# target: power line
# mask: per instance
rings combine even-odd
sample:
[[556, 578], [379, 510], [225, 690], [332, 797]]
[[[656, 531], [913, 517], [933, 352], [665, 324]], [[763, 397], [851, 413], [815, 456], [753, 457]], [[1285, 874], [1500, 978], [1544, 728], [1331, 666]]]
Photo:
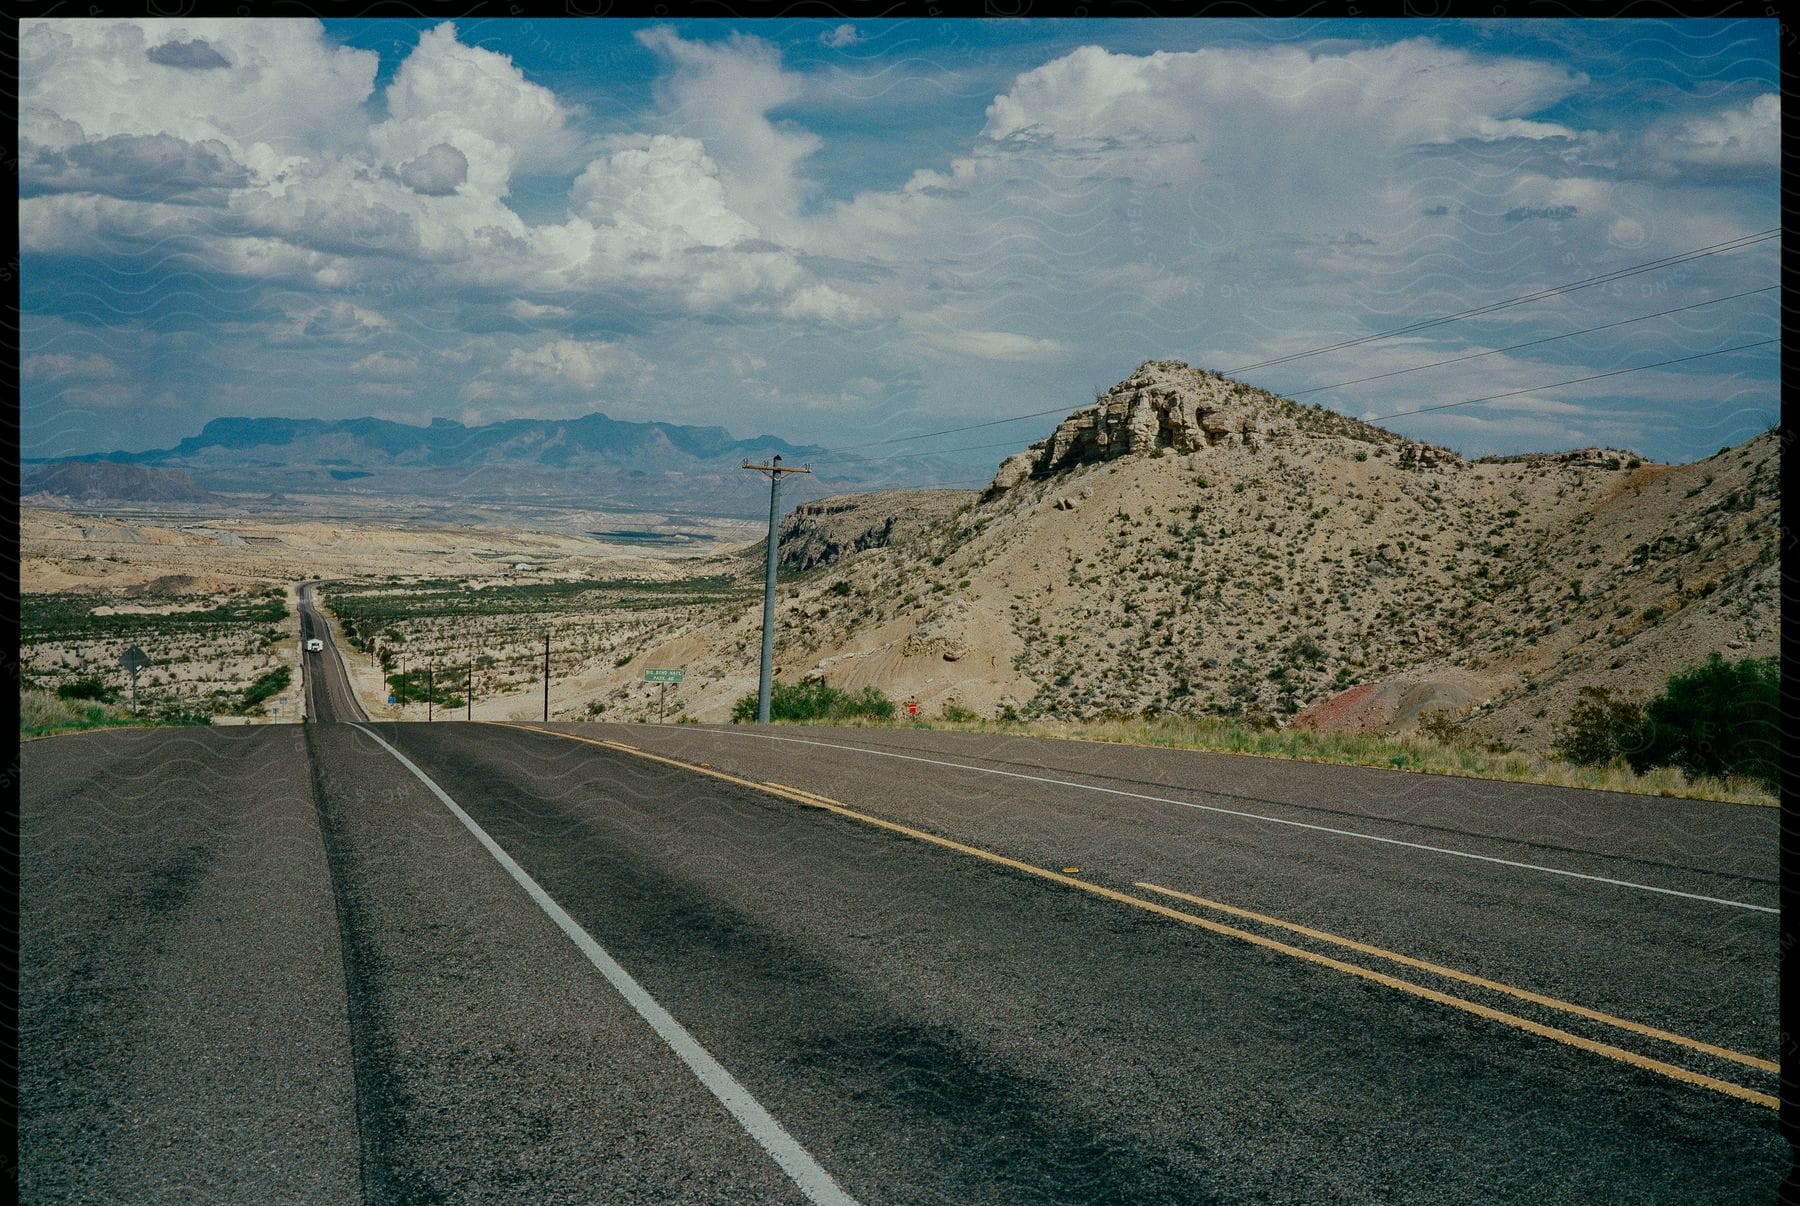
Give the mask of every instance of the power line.
[[1295, 398], [1315, 393], [1397, 376], [1436, 367], [1453, 364], [1614, 328], [1758, 294], [1778, 290], [1780, 286], [1776, 285], [1711, 299], [1693, 304], [1508, 346], [1329, 385], [1288, 392], [1281, 396]]
[[[1480, 403], [1582, 383], [1680, 363], [1703, 359], [1778, 342], [1780, 339], [1768, 339], [1708, 352], [1621, 369], [1551, 384], [1537, 386], [1484, 397], [1436, 405], [1374, 417], [1363, 422], [1377, 423], [1390, 419]], [[941, 452], [913, 452], [878, 458], [869, 458], [876, 462], [900, 459], [910, 459], [927, 456], [950, 454]], [[1004, 447], [1017, 448], [1016, 442], [1004, 441], [993, 444], [964, 447], [952, 451], [957, 453]], [[1768, 291], [1764, 289], [1749, 292], [1756, 293]], [[1730, 300], [1724, 297], [1712, 301]], [[1680, 309], [1689, 309], [1695, 307], [1683, 307]], [[1493, 353], [1480, 353], [1484, 355]]]
[[865, 459], [871, 463], [883, 463], [894, 460], [911, 459], [934, 456], [947, 456], [965, 452], [977, 451], [1003, 447], [1018, 448], [1018, 443], [1015, 439], [982, 445], [962, 446], [947, 451], [939, 450], [901, 453]]
[[1055, 414], [1068, 414], [1069, 408], [1065, 405], [1046, 410], [932, 432], [892, 438], [854, 446], [839, 451], [854, 451], [858, 449], [882, 446], [889, 444], [932, 438], [942, 435], [950, 434]]
[[[1529, 302], [1597, 286], [1658, 269], [1749, 247], [1779, 237], [1780, 227], [1764, 231], [1655, 260], [1629, 266], [1590, 278], [1552, 287], [1529, 294], [1473, 308], [1453, 314], [1426, 320], [1408, 326], [1302, 351], [1225, 371], [1230, 375], [1276, 365], [1332, 351], [1340, 350], [1496, 311]], [[836, 453], [856, 452], [862, 449], [925, 439], [1056, 414], [1069, 414], [1071, 409], [1067, 405], [1044, 410], [919, 434], [892, 438], [830, 451]], [[1326, 386], [1319, 389], [1339, 388], [1339, 386]], [[1599, 326], [1590, 330], [1607, 329]], [[1434, 367], [1428, 364], [1417, 368]]]
[[1232, 375], [1377, 341], [1543, 299], [1608, 283], [1653, 270], [1745, 248], [1778, 237], [1780, 229], [1769, 230], [1588, 278], [1402, 327], [1225, 370]]
[[1478, 398], [1424, 407], [1375, 417], [1364, 421], [1374, 424], [1391, 419], [1512, 397], [1635, 372], [1708, 358], [1733, 352], [1780, 342], [1777, 337], [1703, 353], [1611, 371], [1552, 384], [1536, 386]]

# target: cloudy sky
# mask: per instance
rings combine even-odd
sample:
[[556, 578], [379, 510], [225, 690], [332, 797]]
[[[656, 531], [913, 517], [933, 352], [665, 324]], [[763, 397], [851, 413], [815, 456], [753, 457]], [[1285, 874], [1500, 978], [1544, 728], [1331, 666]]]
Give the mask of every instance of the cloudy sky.
[[[167, 446], [217, 415], [493, 419], [584, 415], [710, 424], [879, 455], [954, 452], [973, 476], [1053, 425], [1049, 416], [906, 443], [898, 437], [1081, 404], [1149, 358], [1177, 358], [1366, 418], [1503, 394], [1494, 401], [1396, 417], [1384, 425], [1476, 455], [1605, 443], [1688, 460], [1767, 429], [1777, 419], [1778, 241], [1748, 241], [1778, 226], [1778, 47], [1774, 21], [1554, 22], [1227, 21], [1037, 22], [178, 20], [25, 22], [21, 32], [22, 448], [27, 457]], [[1252, 366], [1737, 241], [1732, 249], [1318, 355]], [[1567, 385], [1575, 379], [1673, 360], [1684, 362]]]

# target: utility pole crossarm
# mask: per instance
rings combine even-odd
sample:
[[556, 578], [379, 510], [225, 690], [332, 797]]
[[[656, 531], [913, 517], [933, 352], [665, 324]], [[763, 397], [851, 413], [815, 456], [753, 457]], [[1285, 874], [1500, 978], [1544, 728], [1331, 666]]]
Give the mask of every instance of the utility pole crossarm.
[[742, 469], [759, 471], [772, 474], [791, 473], [811, 473], [810, 468], [804, 466], [800, 467], [790, 467], [781, 465], [779, 456], [774, 458], [774, 463], [769, 465], [761, 465], [746, 463], [740, 466]]

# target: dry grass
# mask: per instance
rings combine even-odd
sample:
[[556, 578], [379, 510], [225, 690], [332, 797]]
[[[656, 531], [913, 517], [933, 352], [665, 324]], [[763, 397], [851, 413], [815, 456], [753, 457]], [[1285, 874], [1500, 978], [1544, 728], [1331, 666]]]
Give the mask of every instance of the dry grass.
[[890, 726], [995, 733], [1238, 754], [1634, 794], [1707, 800], [1759, 806], [1778, 806], [1778, 798], [1759, 783], [1746, 779], [1689, 779], [1675, 767], [1637, 774], [1621, 763], [1608, 767], [1582, 767], [1521, 751], [1497, 753], [1438, 741], [1419, 735], [1338, 734], [1289, 729], [1265, 729], [1235, 724], [1225, 719], [1164, 717], [1066, 723], [921, 720]]
[[20, 692], [20, 707], [19, 714], [21, 738], [44, 736], [56, 733], [133, 726], [140, 723], [127, 708], [88, 700], [65, 700], [46, 692], [26, 690]]

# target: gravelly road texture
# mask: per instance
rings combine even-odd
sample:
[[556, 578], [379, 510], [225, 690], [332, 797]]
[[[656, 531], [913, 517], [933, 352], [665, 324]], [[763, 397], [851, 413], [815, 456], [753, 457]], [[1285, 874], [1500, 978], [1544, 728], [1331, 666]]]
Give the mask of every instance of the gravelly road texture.
[[[388, 749], [414, 762], [850, 1195], [863, 1201], [1767, 1201], [1788, 1164], [1774, 1109], [1640, 1066], [1644, 1057], [1770, 1095], [1773, 1073], [1281, 928], [1284, 919], [1766, 1059], [1775, 1057], [1775, 919], [1773, 907], [1778, 817], [1771, 811], [1157, 751], [913, 731], [707, 730], [686, 726], [555, 726], [588, 741], [508, 725], [336, 723], [353, 713], [327, 673], [311, 676], [307, 727], [100, 734], [29, 743], [23, 756], [20, 1188], [27, 1200], [799, 1201], [784, 1170], [442, 800]], [[1629, 1055], [1625, 1061], [1353, 973], [1359, 967]], [[644, 756], [650, 753], [839, 800], [860, 818]], [[1232, 927], [1210, 930], [1072, 886], [1087, 882]], [[1259, 921], [1155, 893], [1145, 882], [1266, 915]], [[966, 843], [957, 850], [874, 822]]]
[[285, 726], [194, 731], [118, 731], [30, 742], [22, 750], [20, 909], [19, 1188], [25, 1201], [226, 1201], [251, 1188], [273, 1201], [342, 1202], [358, 1194], [358, 1159], [345, 994], [335, 909], [311, 792], [302, 729]]

